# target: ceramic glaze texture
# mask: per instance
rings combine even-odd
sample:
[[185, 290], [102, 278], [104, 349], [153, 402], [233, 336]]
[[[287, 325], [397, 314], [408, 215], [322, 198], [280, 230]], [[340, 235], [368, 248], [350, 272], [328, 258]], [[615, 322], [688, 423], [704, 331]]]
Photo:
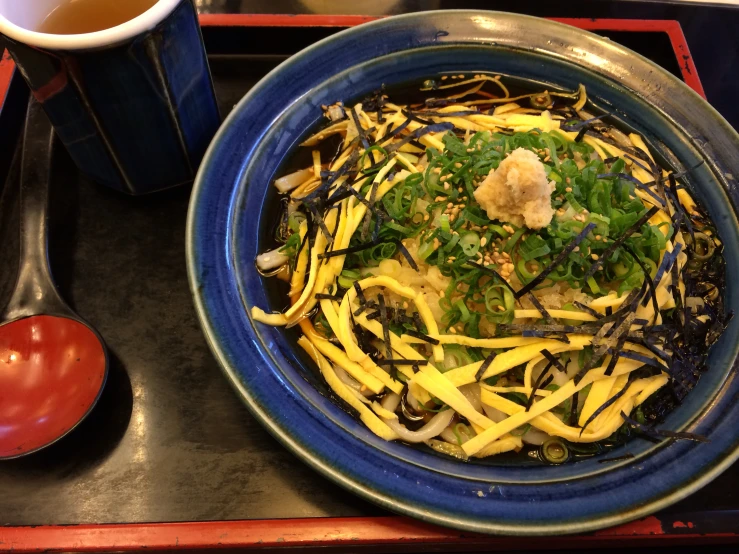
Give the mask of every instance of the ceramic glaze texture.
[[59, 136], [79, 168], [95, 181], [130, 194], [142, 194], [192, 181], [204, 153], [220, 122], [209, 70], [195, 10], [190, 0], [184, 0], [160, 23], [150, 30], [120, 44], [101, 48], [75, 51], [36, 48], [6, 37], [6, 45], [32, 89], [37, 100], [42, 103]]
[[[698, 432], [711, 437], [709, 445], [685, 442], [656, 445], [638, 439], [611, 454], [634, 453], [631, 460], [604, 465], [594, 458], [571, 465], [529, 467], [482, 462], [462, 463], [419, 449], [378, 439], [331, 398], [307, 359], [295, 347], [295, 333], [255, 323], [249, 318], [248, 307], [281, 308], [280, 300], [254, 269], [253, 259], [265, 245], [276, 194], [270, 185], [284, 160], [321, 117], [320, 104], [357, 99], [384, 84], [391, 86], [445, 72], [489, 71], [572, 89], [582, 82], [597, 105], [616, 110], [620, 121], [642, 133], [667, 162], [690, 168], [705, 159], [705, 164], [691, 173], [690, 184], [714, 218], [730, 261], [739, 255], [739, 232], [734, 206], [739, 165], [739, 138], [723, 119], [687, 87], [636, 54], [589, 33], [537, 18], [490, 12], [448, 11], [414, 14], [381, 21], [338, 34], [289, 59], [259, 83], [236, 108], [215, 139], [201, 169], [192, 198], [188, 229], [188, 258], [191, 286], [205, 333], [226, 374], [257, 418], [289, 448], [332, 480], [386, 507], [436, 523], [482, 532], [528, 534], [574, 533], [615, 524], [652, 512], [688, 494], [726, 468], [737, 455], [739, 411], [735, 401], [739, 386], [733, 371], [737, 353], [738, 327], [734, 323], [711, 352], [710, 369], [683, 405], [668, 417], [665, 428]], [[739, 299], [732, 287], [726, 293], [730, 309], [739, 308]], [[738, 269], [729, 264], [728, 283], [739, 279]]]

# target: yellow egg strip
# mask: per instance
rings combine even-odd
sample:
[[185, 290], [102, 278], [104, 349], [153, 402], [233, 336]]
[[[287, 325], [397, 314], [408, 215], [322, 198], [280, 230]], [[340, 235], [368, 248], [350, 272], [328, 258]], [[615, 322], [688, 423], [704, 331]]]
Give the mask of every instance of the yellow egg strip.
[[298, 344], [311, 356], [317, 365], [327, 383], [336, 394], [359, 413], [360, 420], [374, 433], [385, 440], [394, 440], [398, 438], [397, 434], [386, 424], [371, 410], [355, 397], [336, 375], [331, 366], [326, 359], [304, 335], [298, 340]]
[[362, 366], [350, 360], [342, 350], [327, 340], [314, 334], [307, 337], [321, 353], [347, 372], [352, 377], [376, 394], [380, 393], [384, 390], [385, 386], [384, 382], [365, 370]]
[[523, 445], [522, 438], [509, 435], [501, 438], [487, 446], [474, 455], [474, 457], [481, 458], [487, 457], [522, 448]]
[[491, 442], [519, 427], [557, 406], [571, 396], [596, 380], [602, 378], [607, 366], [591, 369], [580, 381], [577, 386], [572, 379], [566, 383], [552, 394], [535, 403], [528, 411], [517, 413], [488, 429], [484, 432], [469, 441], [462, 446], [466, 453], [471, 456]]

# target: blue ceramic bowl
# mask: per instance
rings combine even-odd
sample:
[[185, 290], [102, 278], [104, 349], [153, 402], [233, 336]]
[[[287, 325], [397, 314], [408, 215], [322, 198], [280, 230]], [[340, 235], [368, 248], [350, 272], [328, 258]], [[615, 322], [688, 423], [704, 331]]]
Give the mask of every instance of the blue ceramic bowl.
[[[309, 362], [295, 347], [296, 332], [255, 323], [248, 314], [252, 305], [280, 310], [285, 302], [255, 270], [253, 261], [272, 227], [276, 194], [270, 184], [299, 141], [321, 118], [320, 104], [363, 97], [384, 83], [390, 86], [447, 71], [491, 71], [572, 89], [582, 82], [596, 103], [618, 109], [624, 123], [642, 133], [669, 163], [690, 167], [706, 162], [691, 174], [691, 187], [711, 214], [726, 245], [729, 284], [739, 280], [739, 230], [736, 208], [739, 167], [739, 137], [705, 101], [671, 75], [642, 57], [603, 38], [561, 24], [524, 16], [491, 12], [449, 11], [413, 14], [379, 21], [337, 34], [297, 54], [269, 74], [236, 107], [213, 142], [201, 168], [191, 202], [187, 232], [189, 276], [197, 310], [209, 343], [230, 381], [254, 414], [284, 445], [325, 476], [381, 506], [439, 524], [480, 532], [537, 535], [581, 532], [620, 523], [660, 509], [690, 494], [726, 469], [739, 454], [739, 382], [735, 374], [739, 329], [736, 320], [710, 352], [709, 369], [684, 403], [667, 418], [664, 428], [696, 432], [711, 437], [708, 445], [686, 441], [657, 445], [638, 439], [627, 445], [634, 459], [601, 465], [596, 458], [561, 466], [502, 465], [495, 461], [462, 463], [425, 450], [380, 440], [335, 402]], [[737, 289], [731, 286], [726, 294], [729, 308], [739, 311]]]

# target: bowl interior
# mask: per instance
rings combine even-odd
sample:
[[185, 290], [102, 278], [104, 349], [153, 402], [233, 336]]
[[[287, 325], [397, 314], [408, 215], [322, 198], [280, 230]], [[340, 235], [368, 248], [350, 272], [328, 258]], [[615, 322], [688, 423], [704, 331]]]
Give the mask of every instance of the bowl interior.
[[[664, 163], [678, 170], [700, 166], [689, 173], [689, 184], [696, 197], [712, 216], [725, 245], [724, 254], [729, 261], [739, 255], [739, 228], [731, 201], [708, 164], [700, 165], [703, 159], [692, 138], [643, 99], [616, 83], [574, 64], [535, 53], [490, 45], [442, 45], [383, 56], [354, 66], [332, 76], [283, 110], [261, 140], [243, 171], [236, 194], [235, 211], [231, 225], [230, 253], [244, 311], [253, 306], [282, 311], [286, 306], [285, 288], [260, 276], [254, 268], [254, 259], [258, 253], [272, 246], [271, 238], [278, 207], [277, 193], [269, 183], [281, 174], [301, 140], [311, 133], [322, 119], [321, 104], [330, 104], [338, 100], [356, 101], [385, 84], [389, 88], [450, 71], [465, 73], [486, 72], [513, 76], [550, 89], [575, 89], [579, 83], [586, 85], [589, 98], [596, 106], [615, 113], [614, 118], [621, 126], [641, 133]], [[620, 464], [600, 464], [597, 457], [562, 466], [545, 466], [504, 456], [467, 463], [450, 460], [427, 449], [386, 442], [367, 432], [363, 425], [346, 411], [344, 405], [328, 389], [311, 361], [296, 344], [299, 332], [254, 323], [254, 332], [274, 363], [273, 368], [292, 390], [319, 413], [354, 437], [397, 459], [435, 471], [468, 479], [491, 479], [497, 482], [542, 482], [571, 479], [609, 471]], [[663, 427], [683, 431], [699, 418], [724, 382], [736, 356], [739, 326], [732, 324], [709, 354], [709, 370], [683, 403], [668, 416]], [[637, 439], [609, 453], [609, 457], [629, 452], [638, 458], [664, 446]], [[739, 304], [735, 288], [730, 286], [726, 290], [726, 307], [736, 310]], [[739, 276], [739, 266], [727, 263], [727, 283], [733, 283]]]

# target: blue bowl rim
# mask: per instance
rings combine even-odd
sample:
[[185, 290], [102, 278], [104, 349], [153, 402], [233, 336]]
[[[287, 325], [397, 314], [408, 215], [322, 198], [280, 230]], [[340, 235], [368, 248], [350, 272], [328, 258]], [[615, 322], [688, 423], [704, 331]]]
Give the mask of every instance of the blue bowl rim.
[[[584, 522], [526, 526], [498, 524], [482, 526], [457, 520], [450, 520], [417, 510], [412, 506], [397, 504], [397, 498], [381, 498], [373, 489], [346, 478], [274, 423], [268, 413], [260, 409], [247, 388], [243, 386], [219, 343], [218, 335], [210, 320], [205, 303], [205, 296], [200, 287], [197, 244], [195, 231], [201, 195], [207, 186], [207, 174], [214, 156], [226, 134], [227, 130], [244, 106], [259, 94], [265, 82], [286, 71], [295, 63], [329, 44], [358, 33], [368, 33], [392, 22], [438, 15], [446, 17], [477, 16], [513, 19], [537, 25], [558, 26], [562, 32], [575, 32], [588, 38], [592, 44], [600, 44], [627, 54], [659, 76], [662, 82], [667, 82], [689, 97], [711, 118], [712, 124], [721, 127], [728, 143], [739, 144], [739, 136], [711, 106], [686, 85], [642, 56], [586, 31], [574, 29], [565, 24], [532, 17], [498, 12], [470, 10], [448, 10], [446, 11], [413, 13], [368, 23], [339, 33], [310, 46], [281, 64], [266, 76], [240, 101], [226, 120], [208, 149], [194, 186], [187, 223], [187, 251], [188, 275], [198, 317], [209, 345], [227, 377], [254, 415], [279, 441], [320, 473], [361, 496], [388, 508], [434, 523], [481, 532], [535, 535], [582, 532], [613, 525], [649, 514], [681, 499], [705, 485], [732, 464], [739, 456], [739, 447], [713, 465], [710, 470], [688, 484], [661, 497], [655, 501], [612, 516]], [[714, 171], [719, 177], [726, 189], [736, 191], [735, 179], [714, 167]], [[608, 78], [615, 79], [614, 75], [604, 74]], [[737, 198], [734, 193], [732, 199], [735, 204]], [[647, 101], [650, 94], [643, 94]], [[243, 174], [243, 166], [238, 177]]]

